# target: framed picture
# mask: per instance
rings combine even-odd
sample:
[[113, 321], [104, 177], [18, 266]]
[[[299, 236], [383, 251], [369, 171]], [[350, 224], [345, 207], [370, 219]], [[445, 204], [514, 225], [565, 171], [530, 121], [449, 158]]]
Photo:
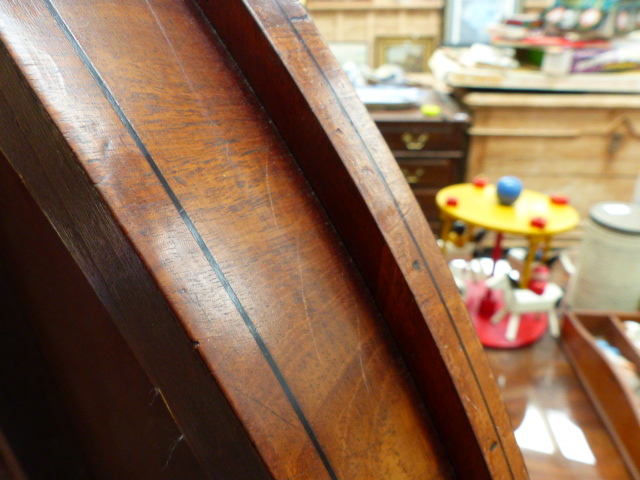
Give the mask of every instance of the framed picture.
[[338, 3], [360, 3], [367, 4], [372, 2], [372, 0], [306, 0], [307, 5], [308, 4], [323, 3], [327, 2]]
[[374, 62], [376, 67], [386, 64], [391, 64], [399, 66], [407, 73], [428, 72], [428, 61], [435, 48], [436, 42], [433, 37], [376, 37], [374, 47]]
[[334, 54], [341, 65], [343, 65], [348, 62], [352, 62], [358, 65], [370, 65], [369, 54], [369, 48], [367, 42], [329, 42], [329, 47]]
[[444, 14], [444, 23], [442, 44], [449, 46], [468, 46], [474, 43], [490, 43], [489, 27], [499, 23], [505, 18], [519, 12], [520, 8], [520, 0], [446, 0]]

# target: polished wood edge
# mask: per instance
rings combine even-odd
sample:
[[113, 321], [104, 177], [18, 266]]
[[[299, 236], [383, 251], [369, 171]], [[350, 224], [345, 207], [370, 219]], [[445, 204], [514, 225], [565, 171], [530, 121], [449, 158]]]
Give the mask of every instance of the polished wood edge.
[[619, 335], [623, 335], [615, 324], [617, 320], [615, 315], [610, 315], [605, 312], [566, 312], [561, 334], [563, 349], [583, 387], [621, 455], [632, 478], [640, 480], [640, 445], [637, 440], [640, 429], [640, 410], [635, 406], [637, 401], [633, 394], [622, 382], [611, 363], [596, 344], [594, 337], [583, 321], [607, 323], [603, 327], [619, 330]]
[[[4, 43], [0, 42], [0, 82], [3, 86], [0, 96], [0, 123], [3, 133], [0, 137], [0, 147], [17, 173], [64, 243], [109, 312], [118, 328], [159, 393], [171, 409], [171, 413], [203, 469], [210, 477], [241, 480], [272, 478], [239, 420], [227, 402], [226, 398], [147, 270], [82, 167], [79, 161], [42, 103], [37, 97]], [[73, 195], [59, 195], [60, 190], [74, 192]], [[229, 462], [229, 458], [243, 458], [242, 462]], [[127, 275], [126, 281], [118, 281], [123, 274]], [[96, 246], [95, 239], [106, 239]], [[149, 325], [149, 318], [154, 318], [153, 326]]]
[[[281, 133], [353, 258], [365, 281], [382, 310], [451, 456], [461, 478], [486, 478], [497, 477], [526, 478], [526, 470], [496, 386], [459, 295], [418, 206], [382, 138], [304, 9], [297, 2], [272, 0], [227, 2], [200, 0], [199, 5], [241, 69]], [[388, 298], [386, 282], [398, 282], [402, 293], [393, 298]], [[434, 288], [435, 298], [424, 293]]]
[[0, 477], [4, 473], [10, 476], [7, 480], [26, 480], [28, 478], [18, 460], [10, 445], [1, 429], [0, 431]]
[[624, 313], [616, 314], [610, 314], [612, 333], [616, 337], [616, 341], [615, 345], [628, 360], [635, 364], [636, 368], [640, 371], [640, 351], [628, 338], [625, 332], [622, 322], [625, 320], [632, 320], [636, 322], [640, 322], [640, 315], [630, 314], [632, 315], [625, 315]]
[[470, 108], [482, 108], [486, 107], [497, 108], [586, 108], [592, 109], [597, 108], [609, 108], [635, 109], [640, 108], [640, 95], [620, 94], [605, 94], [595, 93], [591, 94], [575, 93], [565, 93], [548, 95], [537, 93], [497, 93], [473, 92], [466, 94], [463, 98], [464, 103]]

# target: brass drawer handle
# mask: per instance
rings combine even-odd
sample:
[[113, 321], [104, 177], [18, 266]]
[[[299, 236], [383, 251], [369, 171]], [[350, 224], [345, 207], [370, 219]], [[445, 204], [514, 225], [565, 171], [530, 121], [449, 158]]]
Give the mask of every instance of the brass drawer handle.
[[419, 183], [426, 172], [424, 168], [418, 168], [412, 171], [403, 168], [402, 171], [407, 181], [410, 185], [414, 185]]
[[429, 135], [424, 133], [420, 134], [416, 139], [413, 134], [409, 132], [402, 133], [402, 139], [405, 145], [408, 150], [420, 150], [424, 148], [429, 137]]

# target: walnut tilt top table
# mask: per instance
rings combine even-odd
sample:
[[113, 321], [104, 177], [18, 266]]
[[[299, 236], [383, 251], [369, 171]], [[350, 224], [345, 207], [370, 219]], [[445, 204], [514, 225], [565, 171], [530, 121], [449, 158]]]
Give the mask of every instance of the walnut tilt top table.
[[500, 204], [496, 192], [496, 186], [492, 184], [478, 185], [471, 183], [450, 185], [440, 190], [436, 196], [436, 203], [439, 207], [443, 223], [441, 235], [443, 253], [454, 221], [462, 221], [471, 228], [476, 227], [498, 232], [495, 252], [500, 252], [502, 235], [506, 233], [521, 235], [527, 238], [529, 243], [529, 250], [524, 263], [520, 284], [523, 288], [527, 286], [530, 276], [532, 263], [539, 247], [544, 248], [544, 257], [549, 252], [552, 236], [571, 230], [576, 227], [579, 221], [579, 215], [576, 209], [567, 203], [566, 198], [556, 197], [530, 190], [524, 189], [516, 201], [510, 206]]

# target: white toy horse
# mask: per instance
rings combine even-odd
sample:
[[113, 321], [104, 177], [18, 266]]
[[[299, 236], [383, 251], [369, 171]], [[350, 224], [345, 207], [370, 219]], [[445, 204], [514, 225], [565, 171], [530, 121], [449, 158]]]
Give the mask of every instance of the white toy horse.
[[555, 308], [558, 301], [563, 295], [562, 289], [555, 283], [547, 283], [542, 294], [538, 294], [528, 289], [513, 288], [510, 279], [507, 275], [492, 276], [486, 280], [486, 286], [492, 290], [501, 290], [503, 294], [503, 306], [492, 315], [490, 321], [495, 324], [502, 320], [506, 315], [510, 314], [505, 335], [506, 339], [512, 342], [516, 340], [520, 322], [520, 315], [524, 313], [546, 313], [552, 336], [558, 337], [560, 332], [558, 318]]

